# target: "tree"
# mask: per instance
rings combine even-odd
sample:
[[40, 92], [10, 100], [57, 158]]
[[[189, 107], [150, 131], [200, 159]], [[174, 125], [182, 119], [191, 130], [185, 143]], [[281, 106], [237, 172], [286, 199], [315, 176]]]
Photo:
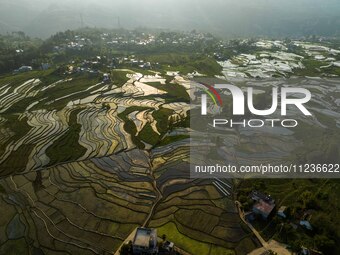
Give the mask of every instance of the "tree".
[[297, 239], [298, 240], [294, 240], [291, 242], [289, 242], [289, 246], [290, 245], [292, 250], [295, 251], [296, 251], [296, 252], [301, 250], [301, 245], [302, 247], [301, 241]]
[[308, 191], [304, 191], [300, 196], [299, 199], [303, 204], [303, 208], [306, 208], [308, 204], [311, 200], [313, 197], [313, 196], [312, 192]]
[[320, 249], [324, 254], [334, 254], [335, 243], [334, 240], [331, 239], [324, 235], [316, 235], [314, 238], [315, 244], [319, 250]]
[[265, 182], [262, 180], [258, 180], [253, 186], [255, 190], [265, 190], [266, 186]]
[[318, 233], [323, 233], [324, 235], [331, 236], [336, 236], [337, 231], [336, 227], [332, 221], [330, 217], [330, 216], [325, 213], [319, 213], [312, 216], [311, 223], [317, 232]]
[[247, 201], [242, 204], [243, 205], [243, 209], [246, 211], [251, 211], [251, 210], [253, 206], [254, 203], [250, 198], [246, 200]]
[[247, 202], [248, 198], [245, 194], [241, 194], [238, 199], [241, 203], [243, 203]]

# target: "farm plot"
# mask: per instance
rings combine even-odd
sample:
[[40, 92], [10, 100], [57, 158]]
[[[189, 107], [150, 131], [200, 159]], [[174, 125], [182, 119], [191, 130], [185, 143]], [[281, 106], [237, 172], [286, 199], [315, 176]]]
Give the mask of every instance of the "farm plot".
[[[133, 155], [125, 155], [123, 163], [130, 164], [131, 168], [120, 167], [121, 159], [111, 159], [111, 165], [116, 164], [115, 170], [110, 172], [97, 166], [109, 162], [108, 158], [99, 159], [95, 162], [87, 161], [61, 165], [47, 169], [41, 172], [32, 172], [27, 174], [9, 177], [0, 180], [3, 194], [0, 200], [1, 208], [6, 209], [0, 220], [1, 251], [7, 251], [13, 249], [18, 252], [40, 251], [46, 254], [52, 254], [61, 252], [75, 254], [108, 254], [114, 252], [135, 227], [143, 223], [153, 201], [154, 194], [150, 179], [135, 177], [127, 181], [121, 179], [121, 172], [134, 176], [133, 167], [145, 168], [145, 164], [139, 164]], [[32, 244], [27, 245], [28, 240], [33, 240]], [[128, 160], [133, 158], [134, 162]]]
[[189, 179], [188, 166], [186, 162], [188, 150], [183, 146], [169, 150], [169, 144], [167, 152], [164, 148], [158, 148], [154, 153], [152, 162], [158, 188], [162, 194], [162, 200], [157, 206], [149, 226], [158, 228], [159, 232], [167, 235], [169, 239], [173, 239], [179, 247], [193, 254], [197, 254], [198, 250], [203, 254], [212, 254], [211, 250], [219, 251], [220, 254], [246, 254], [258, 246], [258, 243], [241, 220], [232, 199], [232, 183], [224, 180], [224, 187], [229, 190], [230, 195], [226, 196], [215, 187], [212, 180], [195, 180]]

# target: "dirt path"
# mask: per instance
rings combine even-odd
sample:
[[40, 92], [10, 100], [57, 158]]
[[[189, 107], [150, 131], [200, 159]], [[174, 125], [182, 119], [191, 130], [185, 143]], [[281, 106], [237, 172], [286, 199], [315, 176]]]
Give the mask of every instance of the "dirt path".
[[[157, 184], [155, 176], [154, 176], [152, 172], [150, 175], [153, 179], [152, 185], [153, 185], [155, 192], [156, 190], [157, 196], [156, 194], [156, 199], [151, 208], [149, 213], [144, 222], [142, 225], [142, 227], [147, 227], [149, 223], [155, 212], [155, 210], [157, 206], [162, 199], [162, 197], [163, 197], [161, 192], [157, 186]], [[123, 241], [121, 245], [114, 254], [115, 255], [119, 255], [120, 250], [123, 245], [124, 244], [130, 242], [128, 241], [132, 241], [135, 235], [137, 228], [131, 232], [127, 238]], [[185, 255], [191, 255], [187, 253], [186, 253], [182, 253]], [[152, 167], [150, 163], [150, 168], [152, 171]]]
[[156, 180], [153, 175], [153, 186], [156, 192], [157, 192], [156, 199], [152, 206], [150, 211], [146, 219], [143, 224], [143, 227], [147, 227], [151, 219], [155, 212], [155, 210], [157, 206], [162, 199], [163, 197], [160, 191], [157, 186]]
[[286, 245], [280, 243], [274, 240], [270, 240], [267, 247], [262, 247], [253, 251], [247, 255], [261, 255], [265, 252], [269, 250], [270, 250], [278, 254], [279, 255], [292, 255], [293, 253], [289, 251], [286, 247]]
[[241, 220], [250, 228], [259, 241], [263, 247], [260, 248], [253, 251], [248, 254], [251, 255], [260, 255], [267, 251], [271, 250], [275, 252], [280, 255], [289, 255], [293, 254], [292, 252], [287, 249], [285, 244], [282, 244], [272, 239], [268, 242], [264, 240], [260, 234], [250, 223], [245, 220], [244, 213], [241, 209], [240, 206], [241, 205], [239, 201], [235, 201], [235, 203], [238, 209]]

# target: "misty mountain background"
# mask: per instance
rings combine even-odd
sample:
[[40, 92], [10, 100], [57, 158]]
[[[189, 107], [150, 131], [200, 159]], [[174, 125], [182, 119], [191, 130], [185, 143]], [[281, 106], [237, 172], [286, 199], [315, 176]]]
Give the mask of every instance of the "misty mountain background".
[[211, 33], [226, 38], [264, 36], [281, 37], [315, 35], [326, 36], [340, 36], [340, 0], [212, 0], [208, 1], [196, 0], [85, 0], [70, 1], [66, 0], [0, 0], [0, 34], [15, 31], [22, 31], [31, 36], [45, 38], [59, 31], [63, 31], [67, 29], [76, 29], [82, 26], [110, 28], [116, 28], [121, 27], [129, 29], [143, 27], [160, 29], [187, 30], [195, 29]]

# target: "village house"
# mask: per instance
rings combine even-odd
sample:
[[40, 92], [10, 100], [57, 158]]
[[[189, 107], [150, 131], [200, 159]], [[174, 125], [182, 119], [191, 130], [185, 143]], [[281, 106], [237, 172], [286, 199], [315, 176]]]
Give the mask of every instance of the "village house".
[[158, 253], [157, 238], [157, 231], [156, 229], [146, 228], [137, 228], [135, 236], [133, 240], [132, 246], [133, 254], [136, 255], [151, 255], [156, 254]]
[[268, 219], [268, 218], [271, 214], [273, 211], [275, 207], [275, 200], [270, 197], [270, 196], [254, 190], [254, 191], [251, 192], [250, 197], [252, 200], [256, 201], [254, 205], [253, 206], [252, 210], [255, 214], [260, 215], [261, 215], [263, 219]]
[[253, 212], [256, 214], [261, 215], [263, 219], [267, 219], [271, 214], [275, 207], [275, 203], [273, 204], [267, 202], [261, 199], [259, 201], [254, 204], [253, 208]]
[[285, 206], [281, 206], [277, 212], [277, 215], [283, 218], [286, 218], [287, 216], [287, 207]]

